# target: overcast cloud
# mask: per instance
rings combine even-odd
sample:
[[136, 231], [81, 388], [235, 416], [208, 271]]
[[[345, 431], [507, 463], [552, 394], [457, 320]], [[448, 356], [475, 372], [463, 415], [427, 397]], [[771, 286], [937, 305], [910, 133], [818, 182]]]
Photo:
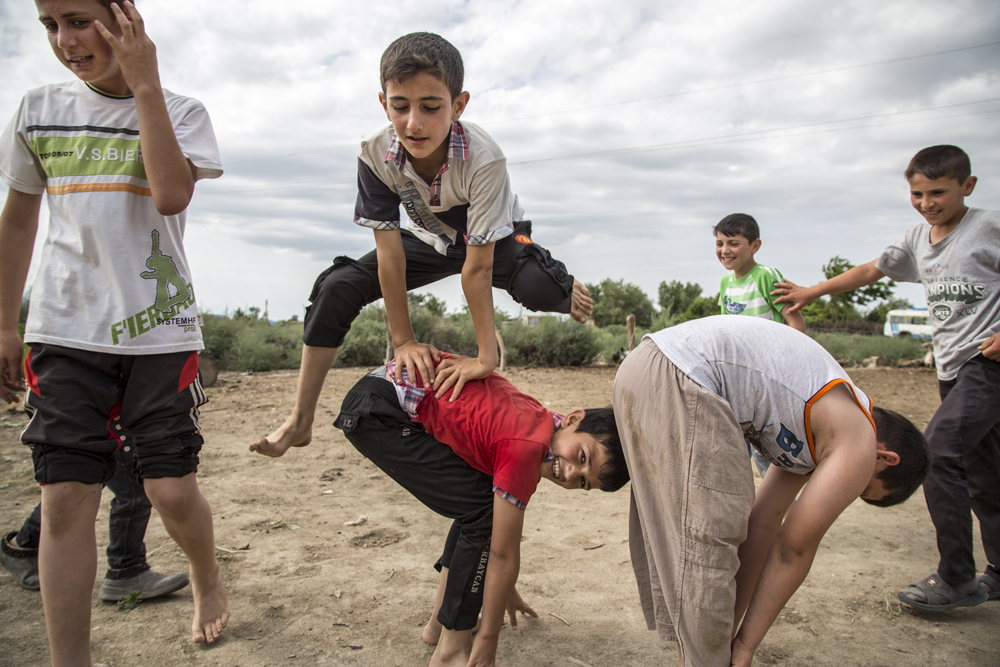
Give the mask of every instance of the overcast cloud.
[[[199, 182], [188, 216], [187, 247], [201, 307], [215, 312], [267, 303], [272, 320], [301, 314], [315, 276], [338, 254], [357, 256], [375, 247], [372, 233], [352, 224], [357, 143], [387, 123], [377, 100], [379, 56], [393, 38], [419, 29], [440, 33], [462, 50], [471, 102], [463, 118], [482, 125], [504, 148], [513, 185], [534, 224], [534, 236], [586, 283], [613, 277], [639, 284], [654, 299], [661, 280], [694, 281], [714, 295], [723, 272], [714, 255], [711, 227], [729, 212], [749, 212], [761, 224], [763, 247], [756, 258], [804, 285], [822, 280], [821, 265], [837, 254], [859, 264], [875, 258], [885, 246], [922, 219], [910, 207], [902, 172], [913, 153], [925, 146], [951, 142], [969, 151], [979, 183], [969, 205], [1000, 210], [1000, 4], [994, 0], [806, 2], [799, 0], [711, 0], [707, 2], [519, 1], [323, 2], [288, 5], [262, 0], [140, 0], [138, 5], [158, 50], [162, 83], [170, 90], [202, 100], [212, 116], [226, 171], [220, 180]], [[0, 0], [0, 122], [7, 123], [26, 89], [72, 77], [55, 59], [29, 0]], [[455, 278], [429, 290], [459, 308], [461, 286]], [[906, 285], [896, 293], [924, 306], [922, 288]], [[497, 294], [497, 305], [516, 315], [519, 306]]]

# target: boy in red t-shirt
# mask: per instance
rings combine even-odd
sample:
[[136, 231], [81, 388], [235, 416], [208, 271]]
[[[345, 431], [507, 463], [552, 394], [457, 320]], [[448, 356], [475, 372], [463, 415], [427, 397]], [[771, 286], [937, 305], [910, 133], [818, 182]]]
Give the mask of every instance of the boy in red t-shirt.
[[[394, 384], [395, 362], [362, 378], [347, 394], [335, 424], [360, 452], [436, 513], [455, 519], [436, 567], [442, 572], [434, 614], [424, 631], [425, 641], [438, 644], [430, 665], [493, 665], [505, 608], [513, 615], [518, 611], [534, 614], [513, 589], [519, 570], [519, 549], [525, 507], [542, 476], [568, 489], [616, 491], [629, 480], [612, 408], [572, 411], [564, 416], [553, 413], [498, 374], [466, 384], [459, 400], [451, 401], [451, 391], [437, 400], [432, 390], [409, 384], [404, 370], [402, 384]], [[482, 624], [473, 644], [472, 633], [482, 608]]]

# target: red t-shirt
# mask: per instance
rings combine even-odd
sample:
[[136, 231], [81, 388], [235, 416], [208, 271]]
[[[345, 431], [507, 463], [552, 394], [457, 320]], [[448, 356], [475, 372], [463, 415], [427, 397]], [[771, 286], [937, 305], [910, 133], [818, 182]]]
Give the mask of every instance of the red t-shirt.
[[549, 452], [554, 429], [551, 413], [532, 397], [521, 392], [505, 378], [494, 373], [483, 380], [472, 381], [465, 384], [457, 401], [450, 403], [451, 390], [438, 400], [430, 391], [416, 409], [421, 423], [434, 438], [449, 446], [473, 467], [493, 477], [495, 486], [505, 491], [525, 505], [537, 487], [540, 464]]

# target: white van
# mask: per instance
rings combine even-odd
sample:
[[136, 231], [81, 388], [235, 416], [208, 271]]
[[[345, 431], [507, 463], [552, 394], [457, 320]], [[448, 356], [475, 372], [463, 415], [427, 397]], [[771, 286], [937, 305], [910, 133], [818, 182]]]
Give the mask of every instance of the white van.
[[932, 340], [932, 328], [929, 322], [929, 314], [927, 308], [908, 308], [892, 310], [888, 312], [886, 321], [884, 325], [884, 335], [892, 337], [912, 337], [919, 340]]

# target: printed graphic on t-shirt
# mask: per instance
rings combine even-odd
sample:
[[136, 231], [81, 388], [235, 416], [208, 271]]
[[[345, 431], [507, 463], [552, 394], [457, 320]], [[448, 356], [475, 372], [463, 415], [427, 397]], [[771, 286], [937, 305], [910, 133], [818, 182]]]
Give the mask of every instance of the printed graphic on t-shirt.
[[764, 444], [767, 429], [771, 428], [772, 424], [765, 424], [762, 429], [757, 429], [751, 420], [740, 424], [743, 431], [746, 442], [772, 464], [787, 469], [794, 467], [795, 463], [789, 457], [798, 457], [802, 452], [804, 444], [794, 433], [782, 423], [776, 439], [777, 445], [785, 452], [778, 456], [774, 456]]
[[[73, 136], [34, 136], [29, 143], [48, 178], [79, 176], [120, 175], [146, 180], [146, 176], [137, 130], [84, 126], [65, 126], [33, 125], [27, 127], [28, 133], [53, 132], [64, 132]], [[140, 188], [130, 183], [78, 183], [49, 187], [50, 194], [116, 189], [143, 190], [135, 194], [149, 194], [148, 188]], [[107, 134], [116, 136], [99, 137], [77, 134], [82, 132]]]
[[433, 234], [443, 235], [447, 234], [447, 229], [427, 207], [415, 185], [412, 181], [407, 181], [404, 186], [395, 185], [402, 204], [408, 215], [414, 223]]
[[941, 323], [954, 316], [959, 317], [975, 315], [978, 311], [978, 304], [989, 296], [985, 283], [969, 282], [966, 277], [943, 275], [951, 268], [946, 264], [935, 263], [929, 267], [925, 268], [923, 280], [928, 306], [932, 315]]
[[746, 308], [748, 304], [745, 302], [740, 302], [734, 301], [724, 295], [723, 298], [723, 305], [726, 314], [741, 314]]
[[195, 302], [193, 286], [179, 272], [171, 256], [163, 254], [159, 247], [160, 239], [159, 232], [154, 229], [151, 233], [151, 253], [145, 263], [148, 270], [140, 273], [139, 278], [156, 281], [154, 302], [151, 306], [125, 319], [111, 325], [112, 345], [119, 345], [126, 339], [133, 339], [146, 333], [159, 326], [169, 326], [182, 327], [185, 332], [197, 331], [200, 324], [198, 316], [186, 317], [175, 317], [178, 313], [192, 306]]

